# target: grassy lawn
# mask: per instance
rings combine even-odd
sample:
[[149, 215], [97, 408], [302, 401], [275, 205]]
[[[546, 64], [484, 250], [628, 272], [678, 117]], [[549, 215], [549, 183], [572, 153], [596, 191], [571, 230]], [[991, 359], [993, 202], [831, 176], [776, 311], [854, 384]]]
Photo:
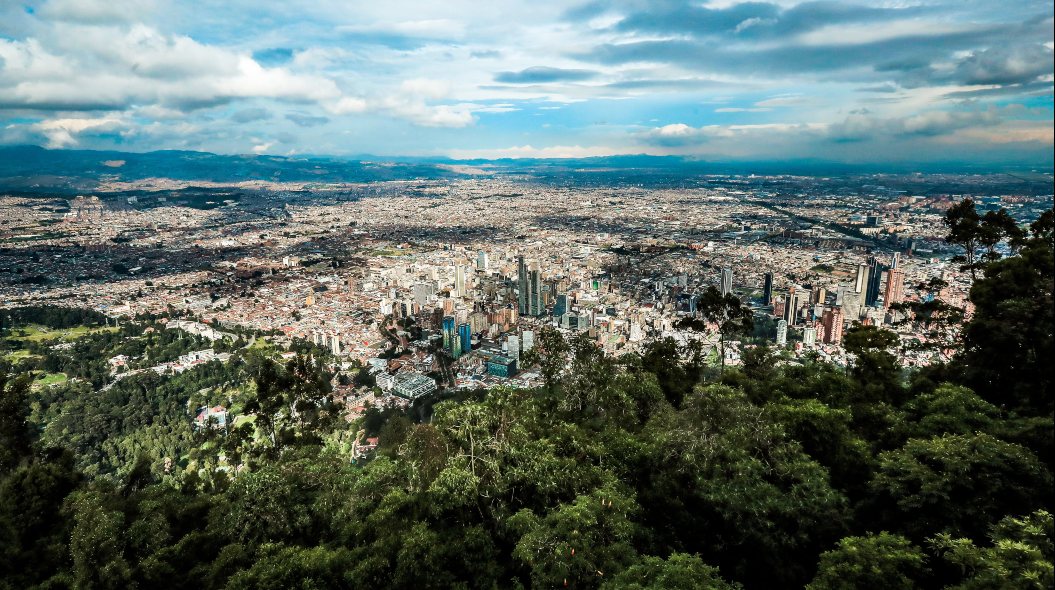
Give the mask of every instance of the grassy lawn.
[[32, 383], [32, 388], [42, 388], [63, 383], [67, 381], [67, 376], [63, 373], [46, 373], [34, 371], [34, 379]]
[[6, 361], [16, 364], [23, 359], [32, 358], [37, 356], [32, 354], [27, 350], [16, 350], [11, 352], [6, 353], [3, 357]]
[[276, 347], [270, 342], [265, 338], [257, 336], [252, 345], [248, 347], [249, 350], [274, 351], [276, 350]]
[[118, 327], [96, 327], [80, 326], [62, 329], [54, 329], [37, 325], [30, 325], [13, 329], [7, 337], [11, 340], [16, 340], [40, 342], [48, 340], [59, 339], [63, 341], [72, 341], [93, 333], [109, 331], [117, 331]]

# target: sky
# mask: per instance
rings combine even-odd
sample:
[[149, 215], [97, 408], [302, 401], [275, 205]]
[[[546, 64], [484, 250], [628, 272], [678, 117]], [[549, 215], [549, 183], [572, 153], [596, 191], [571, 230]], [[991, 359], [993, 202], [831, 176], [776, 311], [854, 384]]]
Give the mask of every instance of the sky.
[[682, 155], [717, 161], [815, 159], [848, 162], [956, 162], [1051, 164], [1053, 149], [1053, 4], [1048, 0], [901, 0], [852, 2], [617, 0], [360, 1], [336, 0], [0, 0], [0, 144], [35, 144], [51, 148], [149, 150], [184, 149], [236, 154], [438, 156], [459, 158], [574, 157], [626, 154]]

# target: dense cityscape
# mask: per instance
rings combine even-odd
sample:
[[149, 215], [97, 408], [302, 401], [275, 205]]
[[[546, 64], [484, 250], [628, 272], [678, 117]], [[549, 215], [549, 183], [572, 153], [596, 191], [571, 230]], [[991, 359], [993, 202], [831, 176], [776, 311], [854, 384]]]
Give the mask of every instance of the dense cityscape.
[[[259, 189], [227, 187], [237, 201], [220, 192], [196, 206], [156, 187], [129, 197], [107, 192], [70, 198], [3, 197], [3, 304], [17, 306], [56, 303], [92, 308], [114, 318], [166, 313], [212, 325], [230, 325], [307, 340], [330, 349], [337, 359], [371, 364], [385, 374], [428, 374], [442, 365], [441, 379], [420, 389], [488, 387], [509, 380], [518, 385], [537, 384], [537, 372], [522, 360], [540, 327], [550, 325], [569, 335], [583, 331], [608, 355], [632, 354], [656, 339], [702, 340], [708, 356], [717, 354], [717, 332], [678, 328], [681, 317], [701, 315], [695, 303], [708, 285], [736, 295], [758, 315], [757, 329], [724, 349], [726, 365], [738, 365], [741, 345], [765, 341], [789, 352], [789, 363], [812, 354], [845, 366], [842, 332], [853, 323], [890, 327], [899, 333], [899, 361], [908, 367], [949, 360], [953, 349], [930, 345], [931, 334], [896, 310], [896, 304], [937, 298], [970, 314], [970, 275], [948, 260], [955, 251], [943, 242], [945, 211], [970, 195], [914, 195], [866, 183], [857, 194], [828, 194], [823, 181], [803, 178], [779, 179], [798, 192], [770, 190], [764, 178], [714, 178], [714, 188], [567, 187], [496, 178], [449, 181], [412, 181], [313, 188], [280, 185]], [[1026, 223], [1051, 206], [1051, 196], [1009, 194], [980, 197], [983, 207], [1006, 207]]]

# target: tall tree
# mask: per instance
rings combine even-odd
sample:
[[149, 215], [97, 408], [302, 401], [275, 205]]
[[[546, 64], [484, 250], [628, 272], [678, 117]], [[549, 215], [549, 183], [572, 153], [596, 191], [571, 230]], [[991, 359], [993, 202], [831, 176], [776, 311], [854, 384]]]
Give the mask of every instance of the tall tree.
[[972, 278], [976, 278], [977, 265], [977, 252], [981, 237], [981, 219], [978, 214], [973, 200], [968, 198], [955, 205], [948, 210], [943, 220], [944, 224], [949, 228], [949, 232], [945, 238], [947, 242], [961, 246], [964, 250], [964, 254], [954, 257], [954, 261], [959, 261], [964, 263], [963, 269], [971, 272]]
[[957, 371], [971, 388], [990, 401], [1033, 415], [1051, 415], [1054, 407], [1050, 359], [1055, 358], [1055, 302], [1052, 295], [1055, 282], [1055, 235], [1053, 231], [1053, 213], [1049, 209], [1031, 227], [1031, 237], [1025, 240], [1017, 255], [988, 263], [985, 268], [985, 276], [975, 282], [971, 289], [970, 297], [975, 306], [974, 314], [963, 330], [963, 350], [954, 363]]
[[753, 328], [753, 313], [740, 299], [731, 293], [723, 295], [717, 288], [711, 286], [701, 295], [697, 305], [700, 312], [705, 321], [716, 326], [719, 337], [719, 350], [721, 358], [721, 369], [724, 374], [726, 345], [727, 341], [736, 335], [749, 333]]

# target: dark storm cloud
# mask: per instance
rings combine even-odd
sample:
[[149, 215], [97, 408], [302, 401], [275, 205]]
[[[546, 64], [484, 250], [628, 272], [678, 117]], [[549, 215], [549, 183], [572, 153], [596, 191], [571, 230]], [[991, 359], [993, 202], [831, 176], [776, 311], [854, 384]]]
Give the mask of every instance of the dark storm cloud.
[[580, 81], [592, 78], [598, 75], [596, 71], [581, 69], [566, 69], [551, 67], [537, 66], [514, 72], [510, 71], [497, 73], [493, 79], [497, 82], [511, 84], [533, 84], [557, 82]]

